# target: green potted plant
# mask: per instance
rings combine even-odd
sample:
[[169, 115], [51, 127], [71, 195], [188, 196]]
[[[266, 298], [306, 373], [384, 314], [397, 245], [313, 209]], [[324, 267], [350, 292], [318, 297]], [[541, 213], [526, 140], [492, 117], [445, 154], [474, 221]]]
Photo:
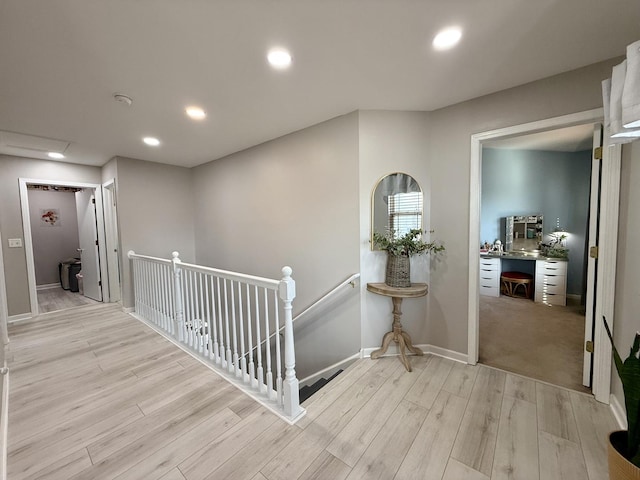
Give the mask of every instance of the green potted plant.
[[567, 237], [568, 236], [564, 233], [559, 232], [550, 234], [551, 239], [549, 243], [541, 245], [542, 254], [547, 257], [558, 258], [567, 258], [569, 251], [564, 244], [564, 242]]
[[403, 235], [397, 235], [395, 231], [390, 229], [383, 234], [378, 232], [374, 232], [373, 237], [373, 247], [387, 252], [387, 262], [385, 280], [386, 284], [393, 287], [410, 287], [410, 257], [415, 254], [436, 253], [445, 250], [444, 246], [434, 241], [430, 242], [426, 242], [422, 240], [423, 231], [420, 229], [412, 229]]
[[614, 344], [612, 335], [605, 318], [603, 317], [604, 325], [612, 346], [615, 366], [622, 384], [624, 393], [627, 422], [627, 430], [612, 432], [609, 437], [608, 455], [610, 475], [611, 480], [640, 479], [640, 426], [639, 422], [640, 410], [640, 360], [639, 356], [640, 346], [640, 333], [636, 333], [628, 358], [623, 362]]

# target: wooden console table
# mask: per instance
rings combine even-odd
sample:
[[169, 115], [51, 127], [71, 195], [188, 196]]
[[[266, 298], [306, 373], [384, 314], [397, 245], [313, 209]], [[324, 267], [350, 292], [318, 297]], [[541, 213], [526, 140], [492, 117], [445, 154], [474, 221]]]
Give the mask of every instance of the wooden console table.
[[410, 364], [405, 352], [405, 348], [417, 355], [423, 355], [422, 350], [413, 346], [409, 335], [402, 330], [401, 319], [402, 314], [401, 305], [404, 298], [413, 298], [425, 296], [428, 291], [428, 286], [424, 283], [417, 283], [413, 284], [409, 287], [398, 288], [389, 286], [384, 283], [367, 283], [367, 290], [373, 293], [385, 296], [391, 297], [393, 304], [393, 319], [392, 330], [384, 335], [381, 348], [371, 353], [371, 358], [376, 359], [382, 355], [387, 351], [389, 345], [392, 340], [399, 346], [400, 354], [400, 359], [407, 371], [412, 372]]

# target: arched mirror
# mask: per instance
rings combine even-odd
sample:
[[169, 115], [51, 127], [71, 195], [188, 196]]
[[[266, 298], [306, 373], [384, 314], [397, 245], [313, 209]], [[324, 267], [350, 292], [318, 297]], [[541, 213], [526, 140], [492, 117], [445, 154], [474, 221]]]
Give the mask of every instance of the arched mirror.
[[382, 234], [392, 229], [397, 237], [403, 235], [412, 229], [423, 229], [423, 196], [422, 191], [417, 181], [409, 175], [397, 172], [387, 175], [379, 180], [373, 192], [372, 198], [371, 245], [374, 250], [373, 233], [377, 232]]

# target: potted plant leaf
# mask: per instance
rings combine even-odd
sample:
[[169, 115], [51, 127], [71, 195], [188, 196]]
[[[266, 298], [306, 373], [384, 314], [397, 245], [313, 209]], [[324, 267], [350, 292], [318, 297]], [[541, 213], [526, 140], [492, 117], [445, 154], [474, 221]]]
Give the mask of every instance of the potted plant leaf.
[[430, 242], [426, 242], [422, 240], [423, 231], [420, 229], [412, 229], [403, 235], [396, 235], [395, 231], [390, 229], [385, 233], [374, 232], [373, 237], [373, 247], [387, 252], [387, 262], [385, 278], [385, 283], [392, 287], [410, 287], [410, 257], [415, 254], [436, 253], [445, 250], [444, 246], [434, 241]]
[[609, 437], [608, 455], [610, 476], [610, 480], [640, 479], [640, 426], [639, 422], [640, 410], [640, 360], [639, 356], [640, 346], [640, 333], [636, 333], [627, 359], [623, 362], [614, 344], [612, 335], [605, 318], [603, 317], [604, 326], [612, 345], [615, 366], [622, 384], [624, 393], [627, 422], [627, 430], [612, 432]]

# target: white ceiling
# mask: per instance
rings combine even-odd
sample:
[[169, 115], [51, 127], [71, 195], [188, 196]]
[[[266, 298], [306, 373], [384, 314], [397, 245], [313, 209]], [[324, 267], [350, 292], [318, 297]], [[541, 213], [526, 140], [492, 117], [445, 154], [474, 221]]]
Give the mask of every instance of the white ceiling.
[[[420, 0], [0, 0], [0, 130], [69, 142], [65, 161], [100, 166], [116, 155], [184, 166], [197, 165], [357, 109], [431, 110], [625, 54], [626, 45], [638, 39], [640, 32], [640, 2], [636, 0]], [[429, 44], [437, 30], [454, 23], [464, 29], [462, 41], [453, 51], [435, 52]], [[277, 45], [290, 49], [294, 63], [288, 71], [273, 71], [265, 61], [267, 50]], [[199, 124], [184, 116], [184, 106], [194, 103], [204, 107], [209, 117]], [[140, 141], [144, 135], [158, 136], [162, 146], [150, 148]], [[130, 108], [112, 99], [116, 91], [134, 98]], [[21, 154], [15, 151], [0, 145], [0, 153]]]

